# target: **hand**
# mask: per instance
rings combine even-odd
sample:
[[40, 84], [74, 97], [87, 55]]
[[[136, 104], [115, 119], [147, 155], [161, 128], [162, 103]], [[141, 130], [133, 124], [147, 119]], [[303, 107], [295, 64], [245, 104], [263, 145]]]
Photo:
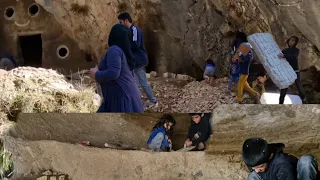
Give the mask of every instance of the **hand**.
[[95, 68], [91, 68], [90, 71], [90, 77], [94, 79], [95, 79], [95, 75], [97, 71], [98, 72], [99, 71], [97, 67], [97, 65]]
[[284, 54], [280, 53], [278, 56], [281, 58], [284, 58]]
[[200, 137], [197, 132], [194, 136], [195, 139], [198, 139]]
[[188, 138], [185, 143], [186, 148], [187, 147], [190, 147], [192, 144], [192, 140], [191, 142]]
[[203, 150], [205, 147], [204, 143], [200, 142], [202, 143], [199, 143], [198, 148], [199, 150]]
[[171, 145], [172, 143], [171, 139], [168, 139], [168, 141]]

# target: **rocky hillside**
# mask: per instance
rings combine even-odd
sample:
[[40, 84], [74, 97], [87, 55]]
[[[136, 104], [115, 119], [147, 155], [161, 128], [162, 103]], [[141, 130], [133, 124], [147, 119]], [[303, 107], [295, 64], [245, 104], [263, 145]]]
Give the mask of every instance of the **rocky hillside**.
[[[199, 77], [205, 59], [209, 57], [214, 58], [220, 68], [220, 76], [226, 71], [227, 58], [235, 32], [243, 31], [249, 34], [257, 32], [271, 32], [281, 47], [285, 47], [285, 41], [290, 35], [294, 34], [301, 37], [301, 50], [300, 64], [301, 68], [306, 69], [313, 66], [320, 70], [320, 37], [318, 33], [320, 29], [320, 2], [316, 0], [206, 0], [199, 1], [195, 0], [178, 0], [174, 1], [154, 0], [132, 0], [128, 1], [118, 0], [72, 0], [68, 1], [60, 0], [51, 1], [43, 0], [35, 0], [47, 10], [51, 12], [64, 29], [79, 45], [83, 49], [94, 56], [97, 60], [102, 57], [107, 47], [108, 34], [113, 24], [117, 22], [117, 16], [119, 12], [128, 11], [133, 15], [134, 20], [145, 32], [147, 50], [150, 57], [150, 69], [162, 72], [187, 73], [195, 77]], [[305, 79], [312, 77], [308, 75]]]

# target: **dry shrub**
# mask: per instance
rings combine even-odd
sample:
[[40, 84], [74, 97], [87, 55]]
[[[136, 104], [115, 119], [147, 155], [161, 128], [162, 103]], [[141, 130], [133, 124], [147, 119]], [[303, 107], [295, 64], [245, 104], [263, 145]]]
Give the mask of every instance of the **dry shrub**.
[[62, 113], [66, 112], [81, 113], [91, 113], [97, 110], [99, 102], [95, 101], [94, 100], [96, 96], [94, 86], [88, 86], [83, 83], [79, 83], [76, 88], [70, 83], [66, 81], [65, 77], [55, 71], [41, 68], [21, 67], [8, 72], [3, 79], [0, 76], [0, 86], [5, 87], [0, 90], [0, 112], [4, 113], [8, 115], [9, 120], [14, 121], [19, 113], [31, 113], [54, 112]]
[[88, 14], [90, 9], [88, 5], [80, 5], [76, 3], [72, 3], [71, 5], [71, 9], [70, 10], [75, 13], [80, 14], [86, 15]]

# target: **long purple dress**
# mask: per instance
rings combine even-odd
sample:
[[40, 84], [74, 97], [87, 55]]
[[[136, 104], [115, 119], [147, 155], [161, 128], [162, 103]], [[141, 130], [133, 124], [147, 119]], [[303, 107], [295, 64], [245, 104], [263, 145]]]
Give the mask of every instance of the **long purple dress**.
[[142, 113], [144, 110], [140, 92], [134, 78], [132, 73], [129, 68], [126, 57], [122, 49], [114, 45], [109, 48], [105, 56], [98, 66], [99, 71], [96, 74], [96, 81], [100, 84], [102, 91], [103, 98], [103, 102], [97, 112], [120, 112], [131, 113], [129, 112]]

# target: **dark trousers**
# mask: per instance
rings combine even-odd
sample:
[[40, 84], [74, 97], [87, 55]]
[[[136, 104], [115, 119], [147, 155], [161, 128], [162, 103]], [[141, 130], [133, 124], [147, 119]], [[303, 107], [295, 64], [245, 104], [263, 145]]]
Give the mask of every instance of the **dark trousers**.
[[[295, 84], [297, 88], [298, 92], [299, 95], [302, 100], [305, 100], [305, 93], [302, 86], [300, 79], [300, 73], [298, 72], [296, 72], [297, 76], [297, 79], [295, 80]], [[288, 89], [288, 88], [284, 89], [281, 89], [280, 92], [279, 104], [284, 104], [285, 97], [287, 93]]]

